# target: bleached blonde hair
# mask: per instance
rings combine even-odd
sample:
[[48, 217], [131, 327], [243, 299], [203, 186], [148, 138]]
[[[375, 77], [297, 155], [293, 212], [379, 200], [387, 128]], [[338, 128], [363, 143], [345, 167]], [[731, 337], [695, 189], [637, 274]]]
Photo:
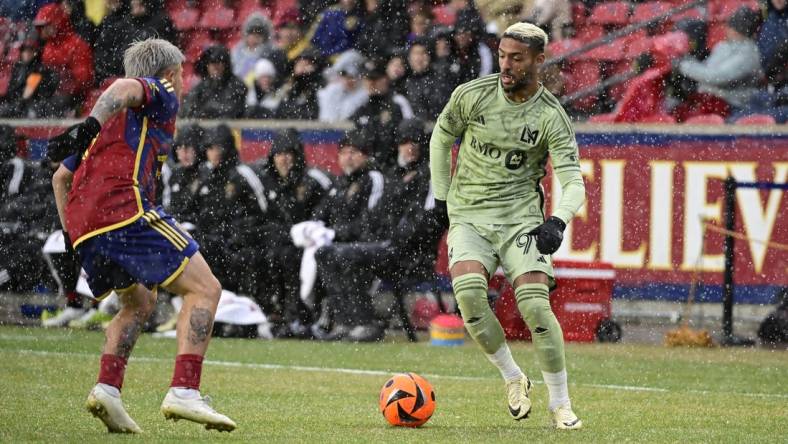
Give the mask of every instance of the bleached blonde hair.
[[503, 34], [501, 38], [511, 38], [526, 44], [532, 49], [538, 52], [543, 52], [548, 43], [548, 37], [544, 30], [534, 24], [526, 22], [518, 22], [508, 27]]
[[181, 50], [168, 41], [161, 39], [153, 38], [134, 42], [125, 50], [123, 62], [126, 77], [151, 77], [162, 75], [165, 69], [181, 64], [186, 60]]

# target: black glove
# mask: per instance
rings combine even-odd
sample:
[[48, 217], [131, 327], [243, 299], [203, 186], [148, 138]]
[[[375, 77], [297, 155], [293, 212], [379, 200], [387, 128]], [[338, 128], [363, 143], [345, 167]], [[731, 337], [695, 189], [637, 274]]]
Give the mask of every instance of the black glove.
[[63, 133], [49, 140], [47, 148], [47, 157], [53, 162], [59, 162], [73, 154], [77, 154], [81, 155], [89, 146], [92, 141], [98, 134], [101, 129], [101, 125], [97, 119], [91, 116], [81, 123], [71, 126]]
[[563, 232], [567, 225], [560, 219], [554, 216], [550, 216], [545, 222], [529, 232], [528, 234], [537, 236], [537, 240], [536, 245], [538, 250], [541, 254], [548, 255], [553, 254], [560, 246], [563, 239]]
[[449, 228], [449, 221], [446, 201], [444, 200], [435, 199], [435, 206], [434, 211], [436, 220], [440, 228], [444, 230]]

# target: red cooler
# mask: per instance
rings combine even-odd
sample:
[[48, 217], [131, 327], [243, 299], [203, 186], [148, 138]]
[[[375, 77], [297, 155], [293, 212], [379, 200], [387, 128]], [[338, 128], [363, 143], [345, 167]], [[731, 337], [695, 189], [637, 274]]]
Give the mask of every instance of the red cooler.
[[[561, 261], [553, 261], [558, 288], [550, 294], [551, 307], [561, 325], [565, 341], [592, 342], [596, 339], [616, 342], [620, 337], [620, 327], [611, 320], [611, 302], [615, 272], [610, 264]], [[515, 339], [530, 340], [531, 335], [524, 323], [517, 307], [513, 289], [501, 273], [497, 273], [491, 280], [489, 289], [498, 291], [499, 296], [495, 303], [494, 310], [503, 327], [507, 339]]]

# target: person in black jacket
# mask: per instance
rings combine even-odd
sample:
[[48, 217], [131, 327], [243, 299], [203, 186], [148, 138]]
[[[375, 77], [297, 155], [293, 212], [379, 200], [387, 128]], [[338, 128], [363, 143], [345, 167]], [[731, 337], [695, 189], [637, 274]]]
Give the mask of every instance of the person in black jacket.
[[98, 27], [92, 23], [86, 15], [84, 0], [62, 0], [62, 4], [69, 17], [72, 26], [76, 33], [86, 42], [92, 46], [95, 44], [98, 34]]
[[[365, 293], [371, 286], [370, 276], [356, 274], [349, 263], [356, 256], [351, 250], [355, 242], [368, 241], [375, 229], [370, 226], [372, 212], [380, 203], [385, 187], [384, 175], [379, 171], [370, 169], [368, 165], [370, 142], [362, 131], [354, 130], [346, 135], [339, 145], [339, 164], [344, 174], [336, 179], [335, 186], [315, 213], [315, 219], [323, 221], [327, 226], [335, 231], [334, 244], [318, 249], [315, 255], [319, 279], [327, 294], [325, 303], [333, 317], [333, 330], [326, 332], [319, 328], [313, 328], [312, 333], [317, 339], [336, 340], [351, 337], [355, 340], [374, 340], [379, 333], [371, 300]], [[374, 337], [367, 339], [363, 334], [369, 335], [370, 331]]]
[[107, 14], [102, 20], [98, 28], [98, 34], [94, 46], [94, 67], [96, 84], [100, 85], [107, 78], [124, 76], [123, 59], [117, 55], [122, 52], [131, 44], [134, 33], [129, 16], [129, 7], [128, 0], [107, 0], [105, 4], [107, 9]]
[[275, 115], [277, 119], [316, 120], [319, 116], [319, 108], [317, 96], [317, 91], [321, 86], [321, 76], [322, 58], [316, 50], [308, 48], [295, 58], [293, 65], [293, 72], [289, 79], [280, 90], [280, 95], [284, 97], [276, 111]]
[[423, 154], [427, 146], [427, 138], [424, 133], [422, 120], [413, 119], [404, 121], [400, 126], [397, 140], [398, 164], [387, 172], [385, 191], [381, 202], [367, 213], [368, 230], [361, 242], [344, 242], [321, 248], [317, 256], [321, 279], [330, 283], [328, 290], [334, 292], [336, 327], [323, 338], [332, 340], [343, 339], [358, 342], [369, 342], [383, 339], [385, 332], [383, 325], [375, 320], [369, 287], [376, 276], [391, 282], [396, 286], [403, 285], [409, 281], [421, 281], [431, 277], [437, 250], [437, 243], [445, 230], [437, 222], [434, 201], [430, 186], [429, 173]]
[[355, 123], [357, 128], [363, 128], [373, 139], [370, 144], [375, 148], [370, 154], [372, 164], [382, 169], [394, 164], [396, 154], [392, 147], [395, 146], [395, 136], [396, 128], [403, 119], [413, 117], [413, 112], [407, 100], [402, 96], [391, 91], [390, 81], [383, 67], [374, 61], [367, 61], [363, 68], [364, 83], [369, 96], [368, 102], [360, 107], [349, 119]]
[[199, 182], [197, 189], [197, 216], [194, 236], [201, 246], [201, 251], [224, 288], [234, 292], [237, 281], [233, 273], [232, 260], [232, 249], [227, 245], [232, 235], [233, 210], [225, 195], [231, 176], [239, 162], [235, 140], [231, 130], [225, 125], [220, 125], [206, 134], [205, 153], [207, 161], [200, 165]]
[[130, 0], [130, 22], [134, 31], [133, 41], [144, 40], [150, 38], [159, 38], [164, 39], [174, 44], [178, 43], [176, 37], [175, 29], [173, 24], [165, 9], [163, 0]]
[[244, 115], [247, 89], [243, 82], [233, 74], [229, 52], [223, 45], [215, 45], [205, 49], [194, 67], [202, 79], [185, 97], [181, 115], [187, 117], [214, 119], [223, 118], [240, 118]]
[[[234, 192], [238, 207], [246, 207], [242, 202], [250, 202], [253, 206], [263, 199], [263, 215], [255, 220], [253, 228], [244, 243], [238, 247], [238, 251], [250, 251], [240, 255], [257, 258], [250, 274], [265, 274], [252, 280], [258, 284], [256, 293], [267, 316], [276, 325], [274, 332], [275, 336], [305, 337], [309, 335], [308, 325], [314, 321], [314, 310], [300, 299], [297, 264], [301, 263], [302, 251], [290, 242], [290, 228], [296, 223], [311, 219], [317, 207], [331, 188], [332, 181], [324, 172], [306, 166], [303, 146], [296, 131], [289, 128], [276, 134], [266, 162], [253, 164], [254, 178], [248, 173], [238, 175]], [[265, 256], [260, 260], [262, 252]]]
[[57, 89], [59, 82], [58, 76], [49, 69], [43, 66], [41, 62], [41, 49], [38, 40], [30, 38], [23, 42], [20, 49], [20, 59], [13, 65], [8, 87], [5, 96], [0, 97], [0, 117], [21, 118], [39, 118], [52, 116], [58, 109], [52, 105], [51, 99]]
[[452, 85], [440, 80], [431, 67], [430, 43], [425, 40], [417, 39], [411, 45], [408, 51], [408, 61], [410, 73], [405, 82], [405, 94], [411, 105], [417, 117], [425, 120], [434, 121], [451, 95]]
[[178, 220], [188, 230], [193, 227], [198, 219], [197, 195], [200, 185], [200, 165], [205, 162], [205, 153], [203, 147], [205, 140], [206, 130], [195, 124], [178, 130], [173, 145], [177, 158], [177, 163], [174, 167], [163, 197], [162, 203], [166, 210]]

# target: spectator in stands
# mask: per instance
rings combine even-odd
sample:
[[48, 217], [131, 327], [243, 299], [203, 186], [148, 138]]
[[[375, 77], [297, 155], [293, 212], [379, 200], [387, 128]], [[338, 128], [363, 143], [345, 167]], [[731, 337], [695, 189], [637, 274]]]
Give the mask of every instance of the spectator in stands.
[[287, 60], [291, 62], [308, 46], [309, 41], [302, 41], [301, 19], [296, 8], [289, 8], [276, 18], [275, 26], [276, 36], [275, 43], [277, 47], [286, 53]]
[[362, 131], [352, 130], [339, 142], [338, 161], [343, 173], [336, 181], [328, 196], [314, 213], [315, 219], [322, 221], [335, 232], [334, 242], [339, 248], [332, 245], [318, 249], [315, 256], [320, 280], [327, 293], [325, 304], [333, 318], [333, 328], [327, 332], [320, 328], [312, 328], [313, 335], [320, 340], [339, 340], [349, 336], [355, 341], [368, 341], [382, 338], [382, 329], [375, 321], [374, 309], [367, 291], [370, 283], [369, 279], [357, 277], [350, 263], [357, 255], [344, 246], [352, 247], [353, 243], [368, 240], [370, 231], [370, 214], [379, 204], [384, 191], [384, 178], [380, 171], [369, 169], [370, 141]]
[[488, 33], [499, 35], [512, 24], [521, 20], [529, 6], [533, 7], [533, 1], [513, 0], [475, 0], [474, 2], [483, 20], [486, 24], [486, 29]]
[[59, 77], [59, 86], [51, 100], [52, 116], [61, 116], [72, 114], [79, 103], [93, 84], [93, 66], [92, 51], [89, 45], [74, 32], [63, 8], [60, 4], [53, 3], [44, 6], [39, 11], [33, 23], [37, 28], [39, 35], [45, 42], [41, 59], [43, 67], [51, 70]]
[[432, 25], [432, 14], [430, 9], [424, 8], [420, 8], [410, 16], [409, 28], [409, 32], [406, 40], [408, 45], [419, 39], [423, 40], [428, 38]]
[[360, 77], [360, 71], [364, 60], [362, 55], [353, 49], [340, 54], [334, 65], [326, 70], [330, 82], [317, 92], [319, 108], [319, 120], [327, 122], [339, 122], [349, 118], [364, 104], [368, 101], [368, 96]]
[[86, 42], [93, 47], [98, 36], [98, 27], [86, 16], [84, 0], [61, 0], [61, 3], [66, 13], [69, 17], [72, 27], [77, 34]]
[[363, 27], [359, 33], [354, 47], [368, 58], [381, 58], [405, 46], [408, 29], [408, 18], [405, 0], [363, 0], [363, 7]]
[[405, 52], [401, 50], [394, 51], [386, 63], [386, 74], [390, 82], [390, 87], [393, 92], [397, 94], [405, 94], [405, 85], [407, 78], [409, 75]]
[[237, 274], [243, 270], [234, 270], [232, 261], [234, 254], [228, 244], [232, 234], [232, 209], [225, 197], [226, 189], [230, 183], [230, 178], [239, 162], [235, 139], [230, 128], [225, 125], [220, 125], [206, 134], [205, 145], [205, 156], [207, 161], [200, 165], [199, 180], [196, 197], [197, 201], [197, 218], [195, 222], [196, 228], [194, 236], [201, 246], [201, 251], [223, 287], [234, 291], [231, 287], [238, 283]]
[[52, 111], [50, 99], [57, 90], [58, 78], [51, 70], [44, 67], [41, 61], [41, 53], [38, 40], [29, 38], [23, 42], [20, 48], [20, 59], [13, 64], [6, 95], [0, 98], [0, 117], [13, 118], [42, 118], [51, 116]]
[[283, 98], [276, 113], [277, 119], [289, 119], [316, 120], [319, 115], [319, 108], [317, 96], [317, 91], [320, 87], [321, 74], [320, 70], [322, 59], [317, 51], [310, 49], [306, 49], [295, 59], [292, 75], [283, 87]]
[[432, 45], [430, 53], [432, 57], [431, 67], [439, 84], [444, 85], [451, 90], [459, 84], [459, 76], [460, 66], [456, 63], [452, 54], [452, 32], [450, 28], [442, 27], [436, 27], [431, 31], [430, 38]]
[[[275, 73], [284, 77], [288, 70], [286, 54], [274, 45], [271, 38], [273, 34], [273, 26], [268, 18], [259, 13], [254, 12], [246, 19], [243, 26], [243, 37], [233, 48], [231, 54], [233, 73], [250, 88], [254, 81], [254, 69], [258, 60], [264, 58], [269, 60], [275, 68]], [[277, 87], [281, 82], [275, 76], [274, 80]]]
[[174, 44], [178, 43], [176, 37], [174, 26], [165, 9], [162, 0], [130, 0], [130, 22], [134, 31], [134, 35], [132, 41], [142, 40], [155, 37], [164, 39]]
[[739, 115], [745, 115], [758, 113], [771, 115], [779, 123], [785, 123], [788, 119], [788, 2], [784, 0], [768, 0], [767, 5], [767, 15], [758, 38], [758, 46], [760, 53], [762, 67], [766, 76], [767, 88], [760, 91], [752, 97], [748, 107], [741, 111]]
[[0, 129], [1, 175], [3, 179], [0, 206], [0, 224], [3, 228], [0, 232], [0, 291], [30, 292], [42, 282], [51, 282], [49, 272], [41, 251], [45, 239], [59, 224], [52, 191], [51, 178], [59, 163], [30, 161], [17, 156], [17, 138], [14, 130], [10, 127], [3, 125]]
[[367, 61], [363, 66], [364, 83], [369, 98], [366, 104], [361, 107], [351, 116], [351, 120], [355, 122], [357, 128], [363, 128], [372, 138], [373, 150], [370, 154], [372, 164], [378, 167], [393, 165], [396, 159], [396, 154], [392, 148], [395, 144], [395, 135], [397, 126], [405, 118], [410, 118], [414, 116], [412, 108], [404, 96], [391, 92], [390, 81], [383, 67], [373, 61]]
[[309, 32], [311, 43], [320, 53], [325, 58], [345, 51], [352, 48], [363, 25], [363, 19], [355, 0], [340, 0], [334, 5], [325, 9], [315, 20]]
[[745, 106], [763, 79], [763, 72], [761, 68], [758, 47], [753, 39], [758, 31], [760, 20], [758, 13], [746, 7], [742, 7], [732, 15], [728, 21], [726, 31], [726, 39], [715, 46], [707, 59], [701, 62], [688, 57], [679, 63], [678, 68], [680, 73], [698, 83], [696, 94], [691, 95], [687, 101], [676, 107], [673, 112], [678, 121], [683, 121], [695, 114], [711, 112], [726, 116], [734, 110]]
[[129, 6], [127, 0], [106, 0], [105, 5], [107, 14], [100, 23], [94, 47], [95, 55], [95, 70], [96, 84], [100, 85], [105, 79], [123, 76], [124, 72], [122, 60], [117, 54], [125, 50], [133, 40], [134, 31], [129, 18]]
[[185, 97], [181, 115], [187, 117], [215, 119], [222, 118], [238, 118], [243, 116], [245, 109], [245, 102], [247, 94], [247, 88], [240, 79], [233, 75], [229, 52], [224, 46], [216, 45], [206, 48], [196, 63], [195, 68], [202, 79]]
[[189, 231], [193, 231], [195, 225], [198, 220], [198, 193], [200, 185], [200, 167], [205, 161], [205, 153], [202, 148], [205, 141], [205, 130], [198, 125], [194, 124], [178, 130], [173, 146], [177, 159], [177, 163], [172, 172], [169, 182], [169, 195], [162, 199], [163, 205], [169, 214], [173, 215]]
[[268, 249], [267, 262], [263, 268], [268, 275], [269, 286], [265, 289], [278, 300], [282, 311], [279, 315], [283, 322], [280, 328], [274, 330], [275, 336], [298, 337], [307, 337], [311, 335], [308, 327], [315, 321], [314, 307], [310, 307], [301, 299], [299, 291], [300, 284], [298, 274], [294, 270], [294, 265], [301, 262], [302, 250], [294, 246], [290, 238], [290, 228], [297, 223], [313, 219], [315, 211], [333, 185], [332, 181], [327, 174], [315, 168], [307, 168], [303, 147], [295, 130], [287, 129], [276, 134], [262, 176], [262, 183], [265, 190], [269, 209], [264, 238]]
[[567, 29], [571, 24], [571, 4], [569, 0], [535, 0], [530, 8], [524, 12], [524, 20], [535, 24], [543, 29], [548, 34], [550, 41], [558, 41], [566, 38]]
[[452, 86], [438, 80], [430, 65], [429, 43], [425, 40], [417, 39], [411, 45], [408, 52], [408, 60], [410, 72], [405, 85], [405, 93], [417, 117], [426, 120], [434, 121], [451, 94]]
[[282, 99], [276, 87], [277, 72], [273, 63], [269, 59], [262, 58], [257, 61], [254, 70], [254, 81], [247, 94], [245, 117], [259, 119], [273, 119]]
[[463, 83], [492, 73], [494, 68], [494, 59], [489, 46], [481, 40], [484, 30], [479, 24], [477, 12], [467, 9], [459, 11], [453, 30], [453, 63], [460, 67], [457, 71], [457, 82]]

